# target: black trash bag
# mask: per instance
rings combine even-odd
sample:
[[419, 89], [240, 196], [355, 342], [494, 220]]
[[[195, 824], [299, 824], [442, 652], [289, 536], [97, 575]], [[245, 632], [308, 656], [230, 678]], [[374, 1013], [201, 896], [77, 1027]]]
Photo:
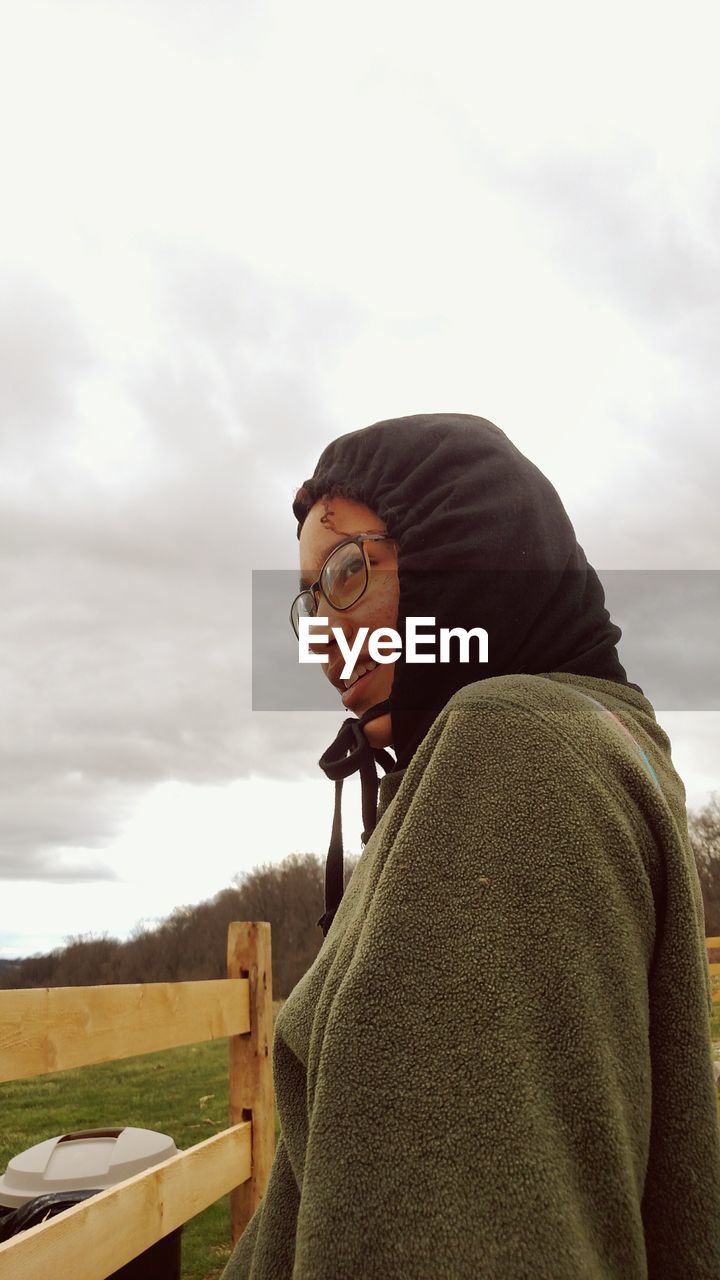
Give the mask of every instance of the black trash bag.
[[70, 1190], [62, 1192], [50, 1193], [36, 1197], [15, 1209], [0, 1217], [0, 1242], [7, 1240], [21, 1232], [37, 1225], [97, 1193], [95, 1190], [85, 1191]]

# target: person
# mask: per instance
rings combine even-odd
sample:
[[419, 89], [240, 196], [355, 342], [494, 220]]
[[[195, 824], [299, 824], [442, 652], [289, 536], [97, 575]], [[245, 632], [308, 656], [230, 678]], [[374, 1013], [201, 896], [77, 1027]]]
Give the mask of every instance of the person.
[[[473, 416], [429, 414], [381, 422], [333, 441], [295, 497], [302, 579], [291, 613], [297, 631], [304, 616], [327, 624], [326, 673], [350, 713], [322, 761], [337, 787], [321, 951], [278, 1013], [272, 1066], [281, 1131], [267, 1191], [224, 1271], [224, 1280], [471, 1280], [717, 1280], [720, 1275], [720, 1146], [709, 1027], [710, 997], [701, 894], [688, 834], [684, 787], [672, 764], [670, 743], [641, 687], [627, 680], [602, 588], [553, 486], [493, 423]], [[457, 643], [446, 662], [409, 661], [407, 647], [392, 662], [372, 664], [369, 634], [406, 627], [410, 618], [433, 618], [435, 626], [485, 629], [488, 661], [468, 661]], [[345, 775], [361, 771], [365, 846], [343, 893], [339, 797]], [[338, 630], [348, 647], [364, 636], [350, 681], [342, 678]]]

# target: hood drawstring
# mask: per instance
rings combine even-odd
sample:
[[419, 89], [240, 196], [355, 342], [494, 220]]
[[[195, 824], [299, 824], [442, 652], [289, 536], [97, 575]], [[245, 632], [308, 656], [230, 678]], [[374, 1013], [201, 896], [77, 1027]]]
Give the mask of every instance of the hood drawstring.
[[361, 718], [350, 717], [344, 721], [334, 741], [320, 759], [319, 764], [328, 778], [335, 782], [335, 803], [332, 829], [325, 870], [325, 912], [317, 922], [326, 938], [344, 892], [344, 876], [341, 801], [343, 780], [357, 771], [361, 774], [363, 831], [361, 838], [363, 846], [369, 839], [377, 823], [377, 798], [379, 783], [376, 767], [377, 761], [387, 773], [397, 763], [386, 750], [371, 747], [363, 731], [363, 726], [370, 720], [389, 712], [389, 701], [385, 700], [366, 711]]

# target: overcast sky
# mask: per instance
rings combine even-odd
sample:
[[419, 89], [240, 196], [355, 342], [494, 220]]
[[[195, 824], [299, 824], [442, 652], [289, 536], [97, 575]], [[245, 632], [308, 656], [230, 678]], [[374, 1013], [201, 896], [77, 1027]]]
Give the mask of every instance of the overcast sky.
[[[720, 95], [715, 65], [719, 28], [715, 4], [576, 3], [344, 3], [27, 0], [0, 5], [0, 135], [4, 185], [0, 211], [0, 772], [0, 858], [3, 874], [0, 956], [45, 949], [80, 931], [124, 935], [137, 923], [218, 891], [239, 871], [298, 849], [326, 853], [334, 791], [315, 763], [345, 714], [251, 710], [250, 571], [293, 568], [297, 551], [291, 497], [332, 437], [393, 415], [451, 410], [493, 419], [557, 486], [591, 564], [608, 577], [608, 601], [626, 633], [619, 650], [630, 676], [653, 697], [693, 806], [720, 787], [720, 703], [715, 672], [718, 588], [719, 559]], [[358, 851], [359, 787], [346, 784], [346, 845]], [[650, 572], [664, 582], [662, 597], [646, 590]], [[675, 630], [657, 629], [670, 612]]]

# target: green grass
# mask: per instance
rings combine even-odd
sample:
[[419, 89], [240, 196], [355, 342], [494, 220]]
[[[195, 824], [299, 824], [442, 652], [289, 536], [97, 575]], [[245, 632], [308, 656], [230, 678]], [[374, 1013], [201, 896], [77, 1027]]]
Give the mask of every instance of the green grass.
[[[0, 1135], [0, 1170], [4, 1170], [9, 1159], [34, 1143], [64, 1132], [86, 1128], [133, 1126], [158, 1130], [171, 1136], [179, 1149], [187, 1148], [228, 1127], [228, 1063], [227, 1042], [222, 1040], [106, 1064], [0, 1085], [0, 1114], [3, 1120]], [[229, 1200], [225, 1197], [184, 1225], [182, 1280], [217, 1280], [230, 1254]], [[720, 1005], [713, 1006], [711, 1033], [720, 1050]]]
[[[133, 1126], [158, 1130], [172, 1136], [179, 1150], [188, 1148], [228, 1126], [228, 1053], [226, 1039], [107, 1064], [1, 1085], [0, 1172], [4, 1170], [9, 1159], [39, 1141], [62, 1133], [87, 1128]], [[217, 1280], [230, 1254], [229, 1202], [226, 1196], [186, 1224], [182, 1236], [183, 1280]]]

